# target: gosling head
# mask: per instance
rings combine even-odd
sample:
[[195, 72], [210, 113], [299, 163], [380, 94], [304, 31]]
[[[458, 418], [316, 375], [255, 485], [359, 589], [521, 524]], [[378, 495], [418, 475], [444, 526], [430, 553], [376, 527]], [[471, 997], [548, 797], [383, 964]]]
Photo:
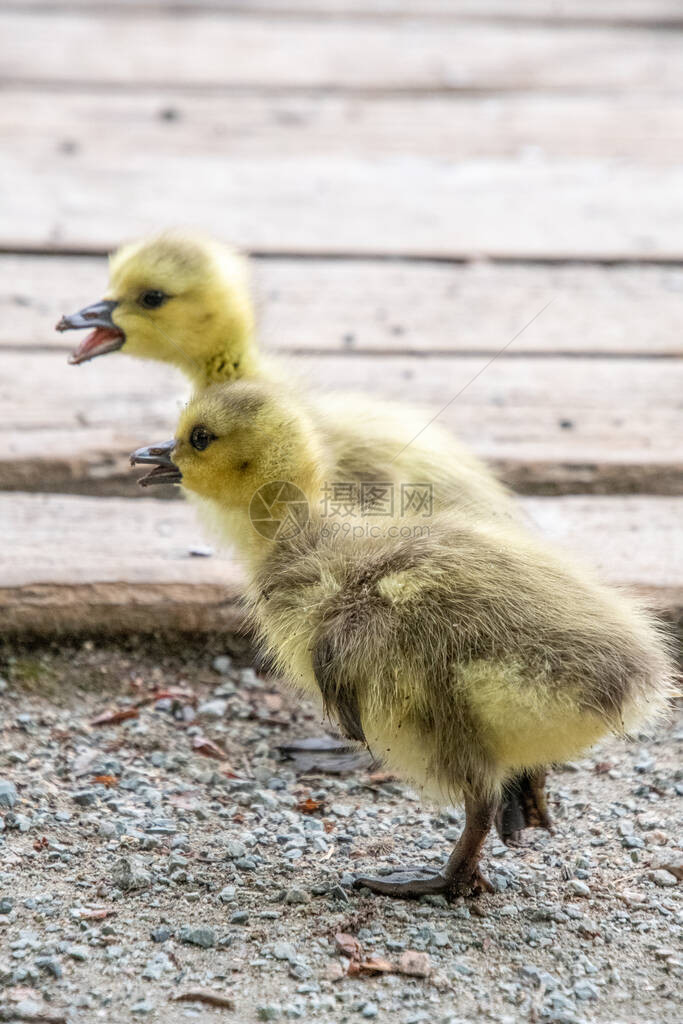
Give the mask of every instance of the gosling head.
[[56, 330], [93, 328], [69, 359], [74, 365], [114, 351], [174, 364], [199, 386], [205, 386], [214, 381], [235, 379], [255, 373], [256, 354], [253, 344], [253, 313], [246, 263], [235, 250], [210, 239], [174, 231], [123, 246], [110, 259], [110, 281], [104, 299], [60, 320]]
[[139, 481], [142, 486], [171, 481], [229, 511], [241, 510], [248, 512], [256, 494], [268, 485], [283, 482], [307, 496], [313, 494], [320, 488], [324, 474], [324, 452], [305, 411], [279, 394], [272, 385], [243, 381], [229, 385], [215, 385], [198, 394], [181, 413], [175, 439], [140, 449], [131, 455], [131, 464], [150, 464], [156, 467]]

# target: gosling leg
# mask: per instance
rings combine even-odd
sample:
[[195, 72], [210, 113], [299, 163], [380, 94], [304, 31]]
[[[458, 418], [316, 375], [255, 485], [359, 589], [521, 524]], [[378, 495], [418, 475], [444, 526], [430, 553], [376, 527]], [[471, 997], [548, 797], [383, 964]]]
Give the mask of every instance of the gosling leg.
[[402, 898], [415, 898], [428, 894], [441, 894], [456, 896], [494, 891], [491, 884], [479, 868], [479, 860], [483, 844], [493, 822], [496, 806], [495, 801], [467, 797], [465, 801], [466, 820], [463, 832], [446, 864], [440, 869], [422, 866], [409, 867], [388, 875], [379, 877], [358, 876], [354, 881], [354, 888], [365, 887], [376, 893]]
[[501, 803], [496, 814], [495, 822], [497, 830], [501, 838], [506, 844], [519, 842], [523, 828], [544, 828], [552, 833], [552, 822], [548, 809], [545, 785], [547, 774], [543, 767], [534, 771], [518, 775], [506, 785]]

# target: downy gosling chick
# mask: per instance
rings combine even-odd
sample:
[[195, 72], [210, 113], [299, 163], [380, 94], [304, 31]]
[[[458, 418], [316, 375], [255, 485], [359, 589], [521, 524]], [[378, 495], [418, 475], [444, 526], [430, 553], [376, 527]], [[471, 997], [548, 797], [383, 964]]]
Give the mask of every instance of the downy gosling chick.
[[306, 410], [267, 384], [242, 382], [208, 389], [193, 400], [181, 416], [175, 440], [134, 452], [131, 461], [155, 465], [146, 481], [173, 480], [208, 504], [248, 564], [248, 598], [258, 632], [282, 673], [304, 692], [318, 697], [348, 737], [367, 744], [377, 758], [439, 802], [464, 801], [466, 819], [463, 834], [442, 868], [409, 868], [381, 878], [359, 876], [355, 883], [379, 893], [407, 897], [431, 893], [459, 894], [490, 887], [479, 866], [480, 853], [508, 779], [575, 756], [612, 731], [623, 733], [663, 711], [671, 689], [671, 667], [666, 642], [657, 625], [637, 603], [602, 585], [550, 547], [507, 520], [492, 521], [451, 510], [432, 519], [429, 530], [404, 536], [399, 519], [386, 518], [373, 536], [355, 535], [321, 511], [321, 492], [332, 468], [326, 444]]
[[[56, 330], [93, 328], [69, 359], [74, 365], [117, 351], [134, 356], [169, 363], [182, 370], [197, 391], [215, 383], [254, 378], [270, 379], [289, 389], [295, 386], [284, 371], [258, 351], [246, 263], [232, 248], [202, 236], [175, 231], [125, 245], [111, 257], [109, 287], [104, 299], [60, 320]], [[447, 431], [432, 423], [425, 431], [428, 416], [367, 395], [324, 394], [311, 400], [311, 413], [335, 457], [330, 481], [351, 483], [389, 481], [395, 484], [431, 483], [435, 508], [453, 504], [472, 506], [483, 514], [514, 516], [520, 514], [512, 497], [490, 470]]]

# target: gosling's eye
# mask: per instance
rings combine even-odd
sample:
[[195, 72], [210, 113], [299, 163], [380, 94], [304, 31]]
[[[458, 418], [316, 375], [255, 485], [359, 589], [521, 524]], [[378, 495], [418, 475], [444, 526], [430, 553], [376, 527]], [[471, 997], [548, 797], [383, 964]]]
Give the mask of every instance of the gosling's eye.
[[153, 289], [142, 292], [138, 300], [139, 304], [146, 309], [154, 309], [159, 307], [165, 302], [168, 297], [163, 291]]
[[193, 448], [199, 451], [205, 450], [211, 442], [215, 439], [215, 435], [211, 434], [207, 429], [202, 426], [196, 426], [192, 431], [190, 438], [190, 442]]

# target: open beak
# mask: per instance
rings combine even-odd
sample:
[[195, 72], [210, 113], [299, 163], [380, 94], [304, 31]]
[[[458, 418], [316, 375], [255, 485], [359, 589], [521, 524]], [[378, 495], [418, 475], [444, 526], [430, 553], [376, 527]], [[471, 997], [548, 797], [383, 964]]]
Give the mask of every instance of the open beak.
[[75, 329], [94, 328], [69, 358], [69, 364], [78, 364], [107, 353], [120, 349], [125, 341], [125, 333], [112, 321], [112, 313], [118, 304], [115, 300], [103, 300], [84, 308], [76, 313], [62, 317], [56, 326], [56, 330], [61, 332]]
[[139, 464], [155, 466], [150, 472], [138, 480], [140, 486], [145, 487], [159, 483], [177, 483], [181, 481], [182, 475], [180, 471], [172, 461], [171, 456], [177, 442], [173, 439], [162, 443], [141, 448], [132, 453], [130, 457], [130, 462], [132, 466]]

